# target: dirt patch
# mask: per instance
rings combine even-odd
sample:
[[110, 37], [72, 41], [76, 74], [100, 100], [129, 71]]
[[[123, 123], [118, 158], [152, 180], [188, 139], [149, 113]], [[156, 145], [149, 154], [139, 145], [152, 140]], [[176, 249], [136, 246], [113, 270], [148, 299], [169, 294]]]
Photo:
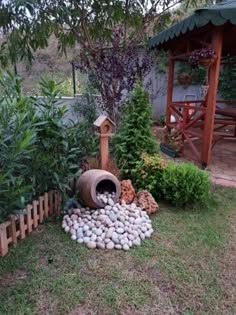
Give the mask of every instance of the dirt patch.
[[9, 287], [10, 286], [14, 285], [17, 281], [26, 279], [27, 277], [27, 272], [23, 270], [16, 270], [18, 271], [11, 272], [6, 274], [2, 276], [0, 276], [0, 289]]
[[93, 310], [87, 306], [83, 304], [80, 304], [76, 306], [69, 314], [69, 315], [101, 315], [101, 313], [99, 314], [99, 312]]
[[165, 127], [161, 126], [152, 126], [152, 129], [155, 136], [158, 141], [162, 142], [164, 141], [165, 131]]
[[51, 314], [55, 315], [59, 313], [57, 312], [58, 308], [58, 302], [55, 300], [53, 300], [51, 295], [48, 291], [44, 290], [40, 290], [38, 293], [36, 308], [37, 306], [37, 314], [42, 315], [46, 315]]
[[220, 271], [221, 275], [218, 280], [220, 284], [225, 290], [225, 297], [223, 302], [222, 300], [222, 304], [225, 307], [227, 314], [236, 314], [236, 299], [235, 301], [236, 293], [236, 213], [231, 218], [231, 223], [232, 221], [231, 227], [229, 232], [230, 236], [229, 240], [224, 247], [219, 257], [218, 264]]

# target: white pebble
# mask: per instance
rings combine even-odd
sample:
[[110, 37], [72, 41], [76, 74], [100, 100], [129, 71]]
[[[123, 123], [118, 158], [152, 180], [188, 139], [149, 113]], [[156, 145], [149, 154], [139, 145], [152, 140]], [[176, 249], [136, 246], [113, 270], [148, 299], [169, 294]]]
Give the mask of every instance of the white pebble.
[[147, 231], [147, 227], [146, 226], [142, 226], [141, 229], [141, 231], [145, 233]]
[[130, 249], [129, 248], [129, 247], [126, 243], [125, 245], [124, 243], [123, 248], [125, 251]]
[[153, 232], [152, 223], [147, 213], [133, 203], [129, 205], [125, 204], [125, 202], [115, 204], [113, 198], [115, 197], [115, 193], [104, 192], [97, 194], [97, 198], [101, 200], [106, 199], [107, 201], [102, 209], [97, 209], [97, 210], [86, 208], [74, 209], [63, 217], [62, 226], [63, 229], [71, 234], [71, 239], [75, 240], [79, 243], [85, 243], [88, 248], [95, 248], [95, 247], [103, 249], [122, 249], [127, 250], [133, 246], [140, 246], [142, 241], [146, 238], [150, 238]]
[[83, 239], [84, 243], [88, 243], [90, 241], [90, 237], [84, 237]]
[[89, 237], [92, 235], [92, 231], [90, 230], [89, 230], [85, 232], [85, 235]]
[[144, 233], [140, 233], [140, 237], [143, 241], [145, 238], [145, 234]]
[[116, 230], [112, 227], [110, 227], [107, 232], [106, 234], [106, 238], [111, 238], [113, 234], [113, 232]]
[[108, 204], [111, 206], [114, 206], [114, 202], [110, 197], [108, 200]]
[[102, 235], [103, 233], [102, 229], [98, 228], [97, 230], [96, 228], [95, 234], [98, 236]]
[[83, 231], [88, 231], [89, 230], [89, 226], [88, 225], [84, 225], [83, 227]]
[[124, 233], [124, 229], [120, 227], [121, 228], [117, 228], [116, 231], [117, 233], [122, 234]]
[[113, 222], [115, 222], [117, 219], [117, 217], [112, 211], [109, 215], [110, 220]]
[[112, 249], [116, 246], [115, 245], [111, 240], [108, 244], [107, 242], [106, 248], [108, 249]]
[[96, 242], [92, 241], [90, 241], [87, 243], [87, 247], [91, 249], [96, 248]]
[[148, 231], [145, 232], [145, 237], [150, 238], [151, 237], [151, 233]]
[[112, 206], [111, 205], [107, 205], [103, 208], [107, 211], [108, 211], [112, 210]]
[[141, 244], [141, 242], [140, 238], [135, 238], [137, 239], [133, 240], [133, 245], [138, 246], [142, 245]]
[[93, 241], [96, 241], [97, 239], [97, 235], [96, 234], [92, 234], [90, 238], [92, 242]]
[[133, 239], [135, 238], [133, 234], [129, 234], [128, 237], [129, 240], [131, 241], [135, 240]]
[[79, 228], [79, 224], [78, 223], [74, 223], [74, 229], [77, 230]]
[[70, 227], [68, 226], [65, 227], [65, 232], [69, 233], [68, 232], [70, 231]]
[[105, 249], [105, 244], [101, 242], [97, 242], [96, 247], [97, 245], [97, 248], [101, 249]]

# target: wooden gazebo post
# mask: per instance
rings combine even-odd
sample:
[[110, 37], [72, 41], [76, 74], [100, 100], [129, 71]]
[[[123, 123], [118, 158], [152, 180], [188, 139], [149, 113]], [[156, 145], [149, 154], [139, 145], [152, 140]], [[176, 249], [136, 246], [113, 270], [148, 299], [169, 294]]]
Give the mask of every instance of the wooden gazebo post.
[[217, 95], [219, 76], [221, 59], [222, 49], [223, 35], [223, 31], [221, 27], [213, 29], [212, 40], [212, 47], [216, 54], [216, 61], [210, 66], [209, 73], [209, 88], [206, 101], [206, 110], [203, 135], [203, 139], [201, 156], [202, 166], [205, 167], [209, 164], [211, 157], [212, 144], [214, 127], [216, 105]]

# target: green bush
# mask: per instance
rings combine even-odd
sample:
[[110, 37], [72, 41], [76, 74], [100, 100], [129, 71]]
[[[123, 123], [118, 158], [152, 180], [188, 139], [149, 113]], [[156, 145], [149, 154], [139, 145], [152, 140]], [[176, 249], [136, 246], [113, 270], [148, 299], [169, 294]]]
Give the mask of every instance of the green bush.
[[[42, 92], [45, 97], [42, 99], [36, 99], [22, 94], [20, 78], [7, 73], [0, 76], [0, 82], [4, 96], [0, 97], [0, 140], [1, 144], [0, 153], [0, 221], [5, 219], [7, 214], [18, 208], [23, 208], [26, 203], [37, 197], [42, 193], [51, 189], [58, 189], [63, 193], [66, 189], [69, 178], [75, 176], [79, 171], [80, 160], [91, 155], [95, 148], [95, 136], [88, 130], [85, 122], [65, 124], [66, 107], [59, 107], [56, 103], [60, 94], [58, 86], [55, 81], [49, 80], [41, 80], [41, 86]], [[87, 141], [82, 142], [85, 136]]]
[[132, 172], [132, 180], [136, 190], [143, 190], [145, 189], [152, 193], [152, 194], [156, 200], [164, 199], [174, 205], [181, 206], [191, 205], [197, 203], [203, 203], [208, 199], [210, 185], [208, 173], [199, 169], [199, 168], [190, 163], [183, 163], [177, 164], [173, 162], [168, 162], [159, 156], [158, 154], [150, 155], [143, 153], [139, 161], [136, 162], [136, 165]]
[[158, 151], [158, 145], [155, 139], [151, 128], [152, 120], [152, 115], [151, 106], [149, 103], [147, 94], [139, 83], [135, 87], [132, 93], [129, 102], [125, 105], [121, 115], [121, 119], [117, 133], [113, 140], [116, 162], [121, 171], [121, 175], [125, 178], [132, 178], [132, 170], [135, 168], [136, 164], [140, 159], [141, 154], [145, 152], [152, 155]]
[[159, 119], [158, 119], [161, 126], [165, 126], [165, 120], [166, 116], [163, 114], [159, 116]]
[[199, 169], [198, 167], [190, 163], [183, 163], [177, 164], [170, 162], [163, 172], [162, 177], [162, 183], [161, 183], [164, 199], [177, 206], [184, 206], [190, 204], [200, 203], [204, 203], [208, 198], [210, 185], [208, 173]]
[[136, 166], [132, 172], [133, 183], [136, 190], [147, 190], [153, 194], [154, 198], [158, 199], [162, 198], [162, 175], [164, 170], [167, 166], [167, 162], [157, 154], [153, 155], [149, 155], [145, 153], [143, 153], [140, 160], [136, 162]]

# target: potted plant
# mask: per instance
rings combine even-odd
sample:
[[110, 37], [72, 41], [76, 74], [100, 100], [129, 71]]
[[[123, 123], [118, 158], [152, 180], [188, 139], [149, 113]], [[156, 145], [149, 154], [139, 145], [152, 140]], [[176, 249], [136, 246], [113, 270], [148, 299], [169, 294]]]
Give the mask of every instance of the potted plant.
[[216, 57], [214, 49], [210, 47], [206, 48], [203, 48], [194, 50], [191, 54], [189, 58], [189, 62], [192, 68], [196, 68], [200, 65], [206, 66], [210, 66], [215, 60]]
[[177, 80], [179, 84], [183, 85], [187, 85], [191, 83], [192, 79], [192, 75], [189, 73], [179, 73], [177, 77]]
[[164, 141], [160, 144], [160, 148], [162, 152], [171, 157], [174, 158], [178, 157], [183, 145], [182, 135], [180, 131], [176, 128], [171, 129], [170, 132], [166, 127], [165, 132]]

